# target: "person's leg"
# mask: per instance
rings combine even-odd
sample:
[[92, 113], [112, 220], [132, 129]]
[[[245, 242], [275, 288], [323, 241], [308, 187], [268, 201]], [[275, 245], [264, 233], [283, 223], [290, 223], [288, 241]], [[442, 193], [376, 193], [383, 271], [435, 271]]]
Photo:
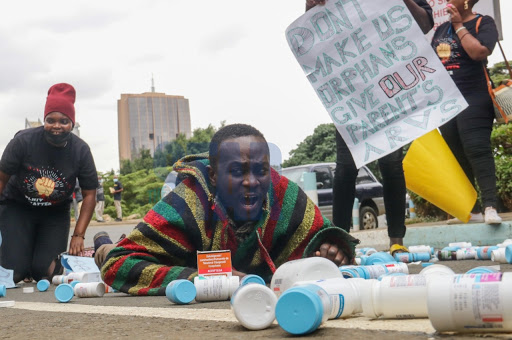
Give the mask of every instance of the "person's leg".
[[491, 146], [490, 138], [492, 130], [493, 118], [493, 109], [491, 100], [480, 100], [477, 97], [464, 112], [460, 114], [457, 118], [458, 129], [464, 152], [470, 164], [477, 181], [481, 194], [484, 207], [492, 207], [496, 210], [497, 204], [496, 177], [495, 170], [495, 164]]
[[96, 264], [100, 270], [109, 252], [116, 247], [117, 247], [117, 244], [103, 244], [95, 251], [94, 258]]
[[116, 211], [117, 219], [122, 219], [122, 218], [121, 201], [119, 200], [114, 200], [114, 203]]
[[68, 207], [64, 208], [41, 208], [39, 216], [39, 225], [36, 231], [37, 237], [34, 248], [32, 263], [32, 276], [37, 281], [48, 276], [48, 271], [51, 263], [58, 255], [67, 250], [69, 240], [70, 218], [70, 212]]
[[336, 131], [337, 158], [336, 162], [336, 166], [333, 183], [333, 224], [342, 228], [349, 233], [352, 221], [352, 212], [355, 195], [355, 185], [358, 172], [351, 154], [345, 142], [342, 138], [338, 131]]
[[96, 220], [100, 222], [104, 221], [103, 220], [103, 209], [104, 201], [97, 201], [96, 204], [95, 208]]
[[386, 211], [386, 218], [388, 226], [388, 235], [390, 239], [390, 245], [396, 244], [403, 245], [403, 238], [406, 232], [405, 221], [405, 214], [406, 190], [405, 180], [402, 162], [403, 158], [403, 148], [399, 149], [385, 156], [378, 160], [379, 167], [382, 177], [384, 203]]
[[14, 282], [16, 283], [32, 275], [31, 270], [31, 266], [34, 244], [36, 237], [35, 230], [37, 227], [33, 218], [31, 207], [27, 207], [17, 204], [10, 204], [8, 205], [0, 205], [0, 231], [2, 234], [2, 243], [0, 247], [0, 265], [6, 269], [10, 269], [14, 270]]
[[[440, 127], [439, 129], [441, 132], [443, 138], [446, 142], [453, 154], [459, 164], [466, 175], [471, 184], [476, 188], [475, 177], [472, 168], [464, 150], [459, 132], [458, 121], [458, 116]], [[472, 211], [473, 214], [477, 214], [481, 212], [481, 207], [478, 200], [474, 204]], [[463, 115], [464, 111], [458, 115]]]

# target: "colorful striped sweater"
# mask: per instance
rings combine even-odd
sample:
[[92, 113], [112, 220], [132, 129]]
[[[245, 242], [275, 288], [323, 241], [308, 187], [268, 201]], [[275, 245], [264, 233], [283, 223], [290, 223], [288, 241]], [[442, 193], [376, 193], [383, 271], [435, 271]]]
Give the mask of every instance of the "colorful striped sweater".
[[308, 256], [325, 242], [338, 244], [352, 261], [357, 240], [340, 228], [333, 226], [329, 220], [322, 216], [318, 208], [296, 184], [272, 170], [270, 187], [262, 216], [249, 236], [239, 244], [235, 235], [233, 227], [222, 206], [213, 197], [207, 171], [208, 159], [204, 155], [186, 156], [173, 167], [179, 174], [179, 183], [174, 190], [155, 205], [129, 235], [116, 246], [107, 256], [101, 270], [105, 283], [120, 291], [134, 295], [165, 295], [165, 288], [171, 280], [182, 279], [192, 280], [197, 274], [197, 251], [224, 250], [231, 250], [233, 268], [244, 273], [257, 274], [269, 280], [275, 268], [288, 261]]

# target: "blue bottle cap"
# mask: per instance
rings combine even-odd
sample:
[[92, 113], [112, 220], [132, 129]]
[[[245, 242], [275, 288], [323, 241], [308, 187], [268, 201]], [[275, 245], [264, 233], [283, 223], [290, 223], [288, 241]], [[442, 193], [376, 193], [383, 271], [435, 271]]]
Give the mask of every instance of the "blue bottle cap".
[[359, 264], [363, 265], [366, 265], [367, 260], [369, 256], [363, 255], [361, 256], [360, 257], [361, 263]]
[[70, 284], [73, 288], [79, 283], [81, 282], [79, 281], [72, 281]]
[[359, 278], [360, 276], [359, 272], [358, 272], [353, 268], [340, 268], [340, 271], [344, 278]]
[[390, 254], [383, 252], [380, 252], [372, 254], [367, 258], [365, 265], [382, 264], [392, 263], [396, 263], [396, 260]]
[[505, 248], [505, 257], [507, 261], [507, 263], [512, 264], [512, 243]]
[[265, 285], [265, 282], [263, 278], [257, 275], [253, 274], [250, 274], [243, 277], [240, 282], [240, 286], [242, 286], [249, 283], [255, 283]]
[[48, 290], [49, 286], [50, 286], [50, 282], [48, 280], [44, 279], [43, 279], [39, 281], [38, 281], [36, 286], [37, 288], [40, 292], [44, 292], [44, 291]]
[[415, 261], [419, 261], [426, 262], [430, 261], [431, 257], [430, 253], [424, 252], [422, 253], [416, 253], [412, 254], [413, 256], [413, 260]]
[[55, 296], [58, 301], [62, 303], [64, 303], [68, 302], [72, 299], [74, 295], [74, 291], [72, 286], [69, 284], [60, 284], [55, 290]]
[[191, 302], [195, 299], [197, 292], [195, 285], [190, 281], [182, 279], [173, 281], [167, 285], [166, 290], [166, 297], [172, 302], [178, 304], [187, 304]]
[[421, 264], [423, 266], [421, 267], [425, 267], [435, 264], [431, 262], [425, 262]]
[[479, 266], [481, 267], [475, 267], [465, 273], [468, 274], [480, 274], [495, 273], [499, 272], [499, 270], [492, 268], [484, 266]]
[[6, 295], [6, 286], [4, 285], [0, 285], [0, 297], [5, 297]]
[[355, 267], [354, 269], [358, 274], [360, 278], [369, 279], [370, 277], [370, 273], [367, 268], [364, 267], [366, 266], [358, 266], [360, 267]]
[[304, 286], [290, 288], [283, 293], [277, 302], [275, 312], [276, 319], [280, 327], [289, 333], [297, 335], [306, 334], [316, 330], [321, 324], [324, 311], [322, 303], [319, 296]]

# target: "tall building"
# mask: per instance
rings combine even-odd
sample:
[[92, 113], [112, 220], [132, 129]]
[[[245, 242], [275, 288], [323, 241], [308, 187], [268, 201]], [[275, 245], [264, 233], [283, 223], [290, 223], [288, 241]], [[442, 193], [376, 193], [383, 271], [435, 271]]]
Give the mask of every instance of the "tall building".
[[154, 92], [154, 85], [151, 92], [139, 94], [121, 94], [121, 98], [118, 101], [118, 123], [119, 157], [120, 161], [127, 159], [132, 160], [139, 157], [141, 149], [148, 149], [154, 156], [154, 152], [168, 143], [176, 139], [179, 134], [184, 134], [187, 138], [191, 138], [191, 125], [189, 105], [189, 100], [181, 96], [170, 95]]

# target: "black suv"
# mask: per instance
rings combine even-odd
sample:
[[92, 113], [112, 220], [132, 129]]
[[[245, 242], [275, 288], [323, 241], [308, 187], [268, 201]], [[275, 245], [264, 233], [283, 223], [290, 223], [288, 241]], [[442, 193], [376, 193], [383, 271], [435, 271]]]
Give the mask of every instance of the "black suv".
[[[385, 213], [383, 197], [383, 186], [365, 165], [359, 171], [356, 181], [356, 196], [360, 202], [359, 217], [360, 229], [373, 229], [378, 228], [378, 221], [377, 216]], [[336, 163], [316, 163], [285, 168], [281, 169], [281, 174], [293, 181], [303, 188], [303, 172], [316, 172], [318, 199], [318, 205], [323, 215], [332, 221], [332, 210], [333, 184], [334, 172]]]

